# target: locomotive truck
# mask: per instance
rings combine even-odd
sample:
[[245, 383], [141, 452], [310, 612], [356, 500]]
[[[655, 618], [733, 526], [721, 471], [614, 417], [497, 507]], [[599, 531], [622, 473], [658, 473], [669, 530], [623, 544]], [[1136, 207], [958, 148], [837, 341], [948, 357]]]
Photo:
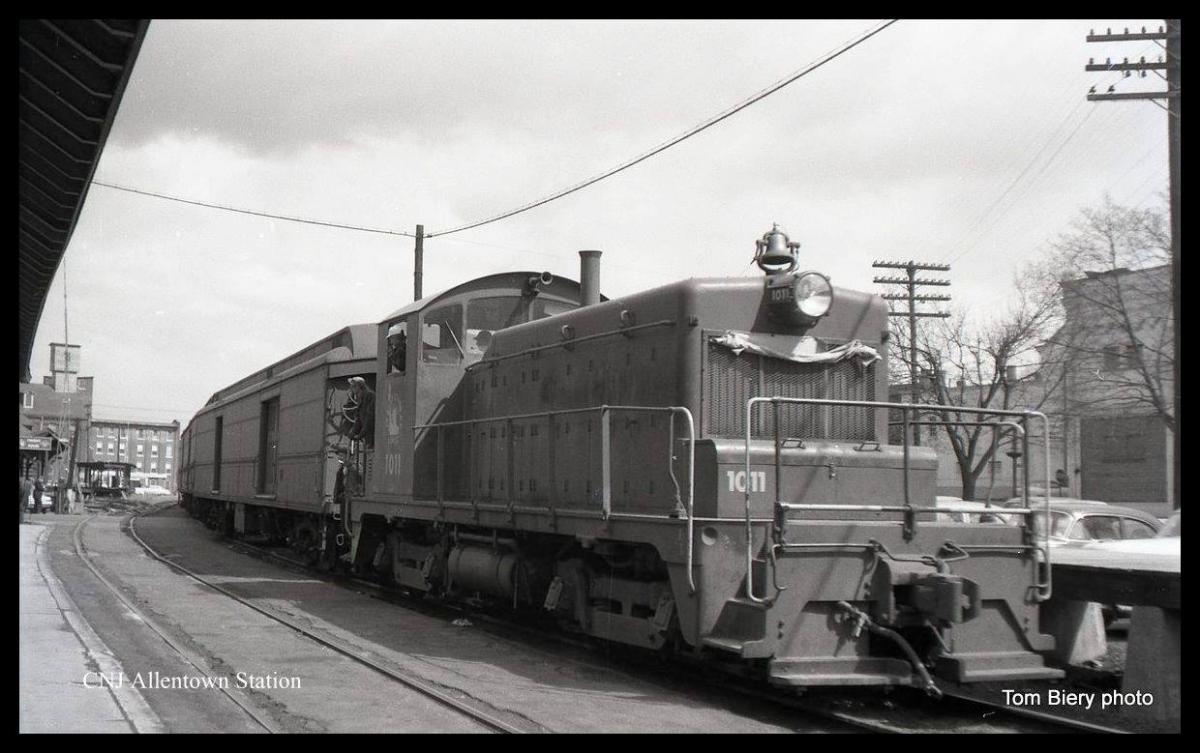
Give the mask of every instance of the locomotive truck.
[[[756, 243], [756, 258], [766, 278], [689, 279], [608, 301], [599, 294], [599, 251], [581, 251], [581, 283], [544, 273], [512, 272], [481, 277], [405, 306], [376, 323], [349, 326], [215, 393], [181, 435], [180, 489], [190, 512], [233, 535], [284, 541], [318, 565], [372, 574], [414, 594], [493, 600], [519, 610], [550, 612], [569, 630], [648, 649], [676, 650], [761, 673], [772, 684], [787, 686], [914, 685], [935, 692], [934, 676], [957, 682], [1061, 677], [1042, 660], [1054, 640], [1039, 629], [1039, 602], [1049, 597], [1048, 563], [1028, 510], [1017, 510], [1022, 525], [952, 522], [934, 506], [937, 455], [888, 427], [917, 417], [911, 407], [887, 403], [887, 309], [879, 295], [833, 287], [823, 273], [797, 270], [798, 248], [777, 226]], [[1036, 414], [991, 417], [1018, 425]]]

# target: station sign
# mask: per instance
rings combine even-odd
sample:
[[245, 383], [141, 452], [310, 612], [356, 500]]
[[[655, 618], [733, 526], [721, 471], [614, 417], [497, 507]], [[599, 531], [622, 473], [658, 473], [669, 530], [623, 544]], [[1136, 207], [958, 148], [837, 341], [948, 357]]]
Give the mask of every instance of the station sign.
[[52, 444], [53, 440], [49, 437], [20, 437], [20, 450], [48, 451], [52, 451]]

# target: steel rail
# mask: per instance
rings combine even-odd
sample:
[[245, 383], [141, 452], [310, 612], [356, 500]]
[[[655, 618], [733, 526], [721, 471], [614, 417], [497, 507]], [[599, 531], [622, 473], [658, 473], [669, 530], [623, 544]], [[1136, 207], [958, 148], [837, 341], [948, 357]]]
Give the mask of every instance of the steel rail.
[[[218, 680], [217, 676], [207, 667], [205, 662], [181, 645], [124, 594], [105, 576], [98, 569], [92, 561], [83, 543], [82, 532], [86, 525], [97, 516], [92, 515], [84, 518], [75, 526], [72, 535], [76, 555], [100, 582], [117, 597], [124, 607], [137, 617], [169, 646], [186, 662], [207, 678]], [[214, 682], [215, 686], [256, 723], [269, 733], [280, 733], [284, 731], [262, 713], [248, 700], [239, 693], [219, 682]], [[134, 514], [130, 514], [123, 523], [130, 522]]]
[[134, 522], [138, 515], [130, 515], [127, 529], [131, 537], [152, 557], [211, 589], [228, 597], [259, 613], [304, 635], [309, 638], [426, 696], [477, 721], [482, 725], [498, 732], [521, 733], [525, 731], [505, 721], [463, 702], [442, 691], [429, 682], [396, 671], [377, 661], [361, 655], [339, 641], [323, 636], [299, 623], [263, 607], [206, 579], [187, 568], [161, 555], [139, 536]]
[[[768, 688], [755, 688], [739, 682], [721, 684], [722, 688], [738, 695], [764, 700], [866, 732], [881, 734], [901, 734], [931, 730], [916, 730], [887, 722], [858, 717], [852, 713], [824, 707], [801, 698], [774, 693]], [[1114, 734], [1129, 734], [1126, 730], [1117, 729], [1017, 707], [1005, 706], [951, 690], [943, 690], [943, 697], [962, 703], [983, 707], [1012, 716], [1026, 718], [1041, 724], [1055, 725], [1074, 732]], [[388, 595], [398, 593], [379, 582], [320, 571], [299, 560], [288, 557], [266, 548], [239, 540], [232, 540], [236, 547], [253, 556], [277, 562], [284, 566], [320, 576], [335, 584], [363, 587], [400, 606], [405, 605], [388, 599]], [[565, 645], [594, 650], [594, 645], [580, 642], [560, 633], [548, 631], [509, 619], [480, 613], [462, 608], [452, 603], [439, 601], [436, 606], [458, 613], [468, 615], [474, 620], [486, 622]], [[573, 659], [566, 660], [589, 667], [595, 666]], [[691, 661], [680, 666], [691, 668], [698, 666]], [[638, 677], [644, 681], [656, 681], [651, 677]], [[832, 546], [829, 544], [817, 544], [813, 546]], [[855, 547], [866, 545], [848, 544]]]
[[1013, 716], [1030, 718], [1041, 722], [1065, 727], [1073, 731], [1106, 734], [1131, 734], [1129, 731], [1069, 718], [1025, 708], [1011, 706], [975, 697], [971, 695], [950, 691], [943, 691], [943, 695], [954, 700], [1003, 712]]

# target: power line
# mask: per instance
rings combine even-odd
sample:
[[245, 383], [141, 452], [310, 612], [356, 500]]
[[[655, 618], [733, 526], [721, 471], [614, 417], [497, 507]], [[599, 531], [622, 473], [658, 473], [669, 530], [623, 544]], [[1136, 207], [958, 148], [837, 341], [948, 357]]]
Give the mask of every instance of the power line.
[[299, 223], [396, 236], [414, 237], [412, 233], [407, 232], [358, 226], [286, 216], [197, 201], [158, 193], [125, 187], [93, 180], [91, 184], [117, 190], [192, 205], [222, 210], [237, 213]]
[[458, 232], [498, 221], [535, 208], [578, 191], [623, 171], [711, 127], [790, 84], [852, 49], [895, 23], [899, 19], [893, 19], [885, 22], [779, 82], [712, 117], [682, 134], [604, 173], [542, 198], [483, 220], [477, 221], [448, 230], [426, 234], [426, 239]]

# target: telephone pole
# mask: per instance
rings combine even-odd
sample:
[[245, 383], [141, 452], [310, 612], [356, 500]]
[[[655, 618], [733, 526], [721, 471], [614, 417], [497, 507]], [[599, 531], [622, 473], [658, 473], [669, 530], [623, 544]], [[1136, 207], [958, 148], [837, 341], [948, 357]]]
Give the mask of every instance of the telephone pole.
[[414, 254], [414, 301], [420, 300], [422, 296], [423, 272], [423, 250], [424, 230], [423, 225], [417, 224], [416, 228]]
[[1158, 62], [1147, 62], [1144, 57], [1132, 63], [1125, 57], [1121, 63], [1113, 63], [1109, 57], [1103, 65], [1091, 58], [1085, 71], [1122, 71], [1127, 78], [1137, 71], [1142, 79], [1146, 77], [1146, 71], [1166, 71], [1166, 91], [1114, 92], [1112, 85], [1105, 93], [1095, 93], [1095, 86], [1087, 95], [1087, 101], [1142, 100], [1166, 99], [1169, 163], [1169, 204], [1171, 235], [1172, 299], [1174, 350], [1173, 371], [1173, 507], [1180, 508], [1182, 471], [1180, 394], [1181, 390], [1181, 346], [1180, 333], [1181, 311], [1181, 187], [1181, 19], [1165, 19], [1165, 26], [1149, 33], [1143, 26], [1139, 34], [1126, 28], [1116, 35], [1108, 28], [1104, 34], [1089, 33], [1086, 42], [1122, 42], [1151, 40], [1165, 44], [1166, 59], [1160, 56]]
[[[904, 294], [883, 294], [882, 298], [891, 301], [905, 300], [909, 303], [906, 311], [890, 310], [888, 316], [907, 316], [909, 321], [910, 371], [912, 387], [912, 402], [920, 403], [920, 385], [917, 352], [917, 318], [946, 318], [950, 314], [946, 312], [929, 312], [917, 311], [917, 302], [950, 301], [950, 295], [917, 295], [916, 289], [920, 286], [949, 286], [951, 281], [943, 279], [917, 279], [917, 271], [950, 271], [950, 266], [945, 264], [923, 263], [910, 260], [906, 262], [892, 261], [874, 261], [873, 268], [905, 269], [906, 277], [874, 277], [875, 284], [904, 285], [908, 291]], [[920, 434], [919, 427], [913, 426], [913, 445], [920, 445]]]

